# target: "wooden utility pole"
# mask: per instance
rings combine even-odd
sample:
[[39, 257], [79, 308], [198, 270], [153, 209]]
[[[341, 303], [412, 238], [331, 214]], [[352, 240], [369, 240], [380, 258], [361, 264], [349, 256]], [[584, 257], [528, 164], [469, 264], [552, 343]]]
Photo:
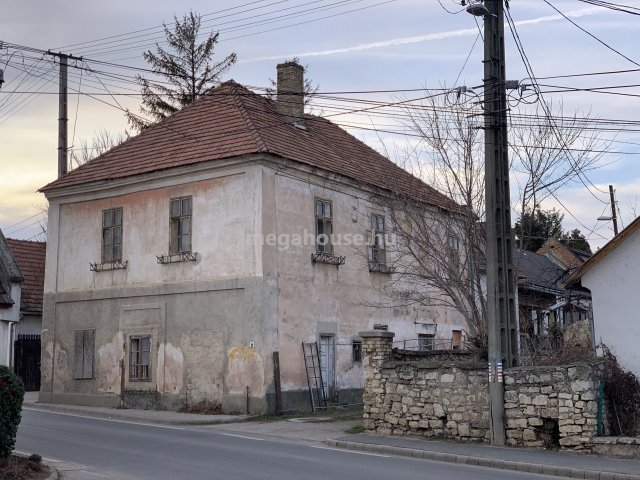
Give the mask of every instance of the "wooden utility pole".
[[484, 97], [485, 121], [485, 172], [486, 208], [487, 312], [491, 443], [497, 445], [505, 445], [503, 368], [517, 366], [517, 320], [515, 304], [515, 287], [512, 257], [512, 241], [507, 126], [507, 113], [504, 38], [504, 0], [487, 0], [483, 3], [488, 11], [484, 16]]
[[68, 98], [67, 75], [68, 60], [82, 60], [82, 57], [75, 57], [69, 54], [57, 53], [49, 51], [46, 54], [59, 58], [59, 107], [58, 130], [58, 177], [61, 177], [67, 173], [68, 169], [68, 160], [67, 156], [68, 150], [68, 116], [67, 112]]
[[610, 200], [611, 206], [611, 217], [613, 225], [614, 232], [614, 236], [618, 236], [618, 227], [616, 209], [614, 190], [612, 185], [609, 185]]

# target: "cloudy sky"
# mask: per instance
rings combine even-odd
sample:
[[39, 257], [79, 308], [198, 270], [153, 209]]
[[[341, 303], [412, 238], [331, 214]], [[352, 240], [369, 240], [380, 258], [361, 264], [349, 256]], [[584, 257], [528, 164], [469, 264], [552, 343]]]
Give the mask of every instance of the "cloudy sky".
[[[253, 0], [183, 1], [151, 0], [96, 2], [79, 2], [72, 0], [4, 0], [0, 41], [44, 50], [51, 49], [85, 57], [82, 66], [120, 76], [70, 69], [69, 126], [70, 144], [76, 146], [102, 129], [117, 135], [127, 128], [121, 107], [136, 110], [140, 98], [121, 94], [139, 91], [132, 78], [138, 71], [123, 66], [146, 67], [140, 54], [162, 39], [160, 25], [191, 10], [202, 14], [204, 31], [220, 31], [219, 56], [236, 52], [239, 60], [226, 77], [256, 88], [268, 86], [278, 62], [296, 55], [308, 66], [308, 73], [322, 93], [355, 92], [332, 102], [326, 99], [325, 114], [334, 113], [337, 106], [361, 109], [360, 100], [392, 102], [425, 95], [413, 89], [460, 85], [474, 86], [482, 83], [482, 40], [478, 38], [478, 23], [453, 0]], [[588, 73], [637, 69], [632, 72], [539, 80], [544, 90], [565, 91], [545, 94], [548, 103], [563, 103], [565, 115], [578, 112], [602, 119], [632, 121], [639, 120], [640, 84], [640, 54], [636, 53], [640, 16], [597, 7], [580, 0], [548, 0], [560, 11], [611, 49], [579, 29], [542, 0], [512, 0], [509, 7], [524, 49], [537, 78]], [[45, 200], [35, 190], [55, 179], [57, 166], [57, 68], [47, 56], [6, 48], [0, 50], [0, 68], [5, 69], [5, 83], [0, 91], [0, 164], [2, 176], [0, 195], [0, 226], [8, 237], [31, 238], [37, 234]], [[601, 167], [589, 174], [589, 180], [568, 185], [543, 206], [559, 208], [565, 215], [565, 228], [581, 228], [595, 248], [604, 244], [612, 236], [611, 222], [598, 222], [595, 218], [607, 212], [608, 184], [614, 184], [623, 225], [630, 223], [640, 209], [640, 128], [626, 124], [617, 132], [608, 123], [600, 138], [611, 141]], [[394, 133], [396, 119], [378, 115], [340, 116], [339, 121], [361, 127], [349, 131], [376, 148], [402, 145], [408, 138]], [[507, 78], [524, 80], [528, 75], [511, 36], [507, 33]], [[530, 112], [535, 105], [514, 104], [513, 112]], [[623, 0], [632, 10], [640, 13], [640, 0]], [[111, 67], [97, 62], [113, 62]]]

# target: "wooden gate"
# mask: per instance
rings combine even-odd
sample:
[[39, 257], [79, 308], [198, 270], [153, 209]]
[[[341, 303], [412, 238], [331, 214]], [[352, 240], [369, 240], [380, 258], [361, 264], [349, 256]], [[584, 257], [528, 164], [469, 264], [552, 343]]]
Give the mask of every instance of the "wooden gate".
[[25, 387], [25, 391], [39, 391], [40, 387], [41, 335], [19, 335], [14, 343], [14, 365], [15, 373], [22, 378]]

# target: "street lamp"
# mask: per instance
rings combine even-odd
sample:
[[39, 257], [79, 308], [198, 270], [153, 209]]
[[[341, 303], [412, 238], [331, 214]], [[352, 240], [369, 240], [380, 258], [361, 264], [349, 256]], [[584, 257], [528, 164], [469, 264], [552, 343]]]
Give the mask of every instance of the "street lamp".
[[[484, 4], [482, 0], [469, 0], [469, 4], [465, 7], [467, 12], [474, 16], [484, 16], [489, 14], [489, 10], [487, 8]], [[462, 5], [464, 6], [466, 2], [463, 0]]]

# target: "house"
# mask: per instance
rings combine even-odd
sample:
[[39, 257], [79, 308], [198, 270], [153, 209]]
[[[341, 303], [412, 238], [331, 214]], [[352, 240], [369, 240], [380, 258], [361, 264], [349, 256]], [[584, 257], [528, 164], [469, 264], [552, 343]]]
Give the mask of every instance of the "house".
[[590, 296], [583, 292], [574, 292], [564, 288], [562, 281], [567, 275], [567, 269], [562, 267], [546, 256], [526, 250], [514, 249], [513, 260], [517, 278], [520, 336], [522, 353], [526, 355], [527, 351], [536, 351], [549, 333], [556, 329], [563, 329], [576, 322], [587, 320], [590, 312]]
[[27, 391], [38, 391], [40, 387], [40, 364], [42, 320], [42, 303], [44, 287], [44, 277], [46, 246], [46, 242], [13, 239], [7, 238], [7, 243], [15, 259], [23, 277], [21, 288], [19, 321], [16, 325], [14, 338], [13, 357], [13, 368], [22, 379]]
[[14, 256], [1, 230], [0, 231], [0, 365], [13, 366], [13, 343], [15, 336], [15, 331], [16, 325], [20, 320], [21, 286], [23, 279], [22, 274]]
[[326, 119], [303, 113], [303, 68], [294, 62], [278, 65], [276, 102], [229, 80], [189, 106], [41, 189], [49, 201], [48, 234], [43, 321], [41, 401], [116, 406], [122, 399], [129, 407], [173, 409], [205, 402], [220, 404], [224, 411], [261, 411], [309, 408], [309, 376], [302, 344], [318, 344], [317, 360], [327, 398], [341, 403], [360, 402], [362, 387], [361, 342], [357, 333], [382, 322], [395, 332], [399, 340], [452, 338], [467, 328], [462, 316], [449, 306], [427, 310], [399, 305], [381, 309], [384, 288], [393, 287], [393, 272], [385, 267], [386, 243], [371, 239], [386, 238], [386, 206], [378, 200], [391, 191], [407, 194], [433, 209], [447, 210], [453, 202]]
[[640, 217], [638, 217], [567, 278], [565, 284], [568, 288], [579, 289], [587, 289], [591, 293], [593, 304], [593, 338], [595, 345], [605, 345], [616, 355], [621, 365], [640, 376], [640, 350], [637, 345], [640, 334], [640, 323], [636, 299], [640, 277]]
[[557, 239], [552, 238], [546, 240], [544, 244], [540, 247], [536, 253], [545, 256], [565, 270], [572, 270], [578, 268], [586, 262], [591, 256], [591, 254], [568, 246]]

